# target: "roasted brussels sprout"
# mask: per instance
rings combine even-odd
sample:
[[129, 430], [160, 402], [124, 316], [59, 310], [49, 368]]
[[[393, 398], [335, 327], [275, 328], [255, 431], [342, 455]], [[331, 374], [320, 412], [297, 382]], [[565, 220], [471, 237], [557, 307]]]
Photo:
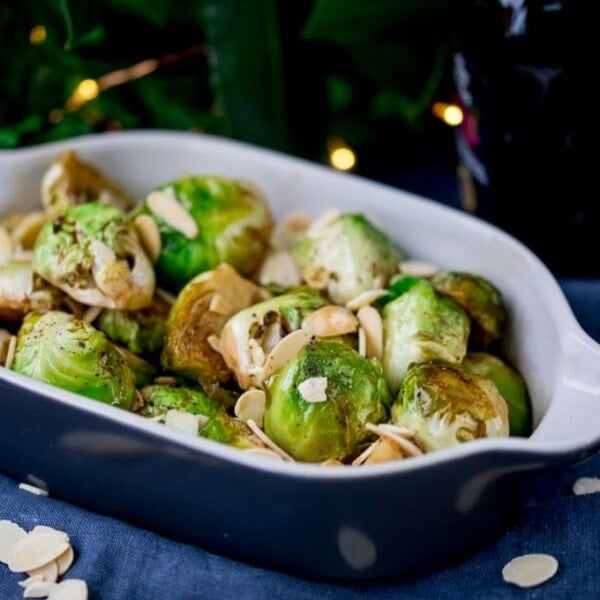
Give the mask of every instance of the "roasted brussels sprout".
[[430, 281], [438, 292], [453, 298], [467, 313], [472, 321], [470, 342], [476, 349], [487, 349], [491, 343], [501, 338], [505, 317], [505, 311], [500, 293], [492, 283], [483, 277], [475, 274], [458, 272], [442, 272], [435, 275]]
[[478, 438], [509, 435], [508, 412], [506, 403], [493, 382], [486, 378], [450, 365], [434, 363], [423, 363], [410, 368], [400, 387], [397, 398], [391, 409], [392, 423], [409, 428], [428, 451], [441, 449], [463, 442]]
[[166, 328], [166, 322], [171, 306], [159, 296], [155, 295], [152, 303], [149, 307], [135, 311], [108, 309], [104, 310], [98, 318], [97, 327], [102, 331], [113, 341], [125, 347], [130, 351], [137, 354], [151, 354], [159, 352], [163, 346]]
[[67, 151], [56, 160], [45, 173], [42, 179], [41, 189], [42, 205], [51, 212], [60, 212], [69, 206], [94, 201], [104, 204], [109, 204], [126, 211], [133, 206], [132, 200], [119, 185], [109, 180], [91, 165], [83, 161], [72, 151]]
[[144, 400], [144, 404], [140, 411], [143, 416], [154, 418], [162, 418], [171, 410], [177, 410], [186, 412], [196, 415], [201, 415], [208, 418], [217, 415], [217, 406], [205, 393], [200, 390], [184, 386], [149, 385], [141, 389], [141, 393]]
[[225, 324], [220, 335], [220, 350], [226, 364], [235, 374], [239, 386], [243, 389], [262, 386], [265, 362], [270, 352], [286, 335], [299, 329], [305, 316], [326, 304], [318, 292], [309, 288], [304, 288], [296, 291], [292, 291], [251, 306], [234, 314]]
[[204, 389], [211, 391], [215, 385], [225, 384], [233, 379], [232, 373], [225, 363], [220, 353], [214, 349], [215, 340], [220, 334], [224, 324], [230, 316], [258, 301], [261, 296], [261, 290], [252, 282], [242, 277], [229, 265], [223, 264], [210, 271], [200, 274], [188, 283], [180, 293], [170, 311], [167, 322], [165, 342], [161, 357], [161, 361], [164, 368], [197, 380]]
[[71, 315], [57, 311], [52, 311], [43, 315], [29, 314], [24, 320], [17, 337], [17, 344], [12, 369], [16, 372], [99, 401], [130, 410], [135, 394], [136, 376], [123, 357], [108, 340], [105, 335], [83, 321], [76, 319]]
[[382, 361], [385, 375], [393, 393], [397, 390], [401, 381], [412, 364], [435, 360], [442, 360], [452, 364], [459, 364], [466, 354], [469, 331], [469, 320], [462, 308], [451, 299], [438, 294], [429, 282], [420, 280], [412, 283], [408, 290], [397, 298], [384, 306], [383, 313], [384, 344]]
[[212, 176], [185, 178], [165, 185], [147, 195], [142, 211], [151, 215], [157, 224], [162, 242], [162, 248], [155, 265], [160, 283], [169, 289], [178, 290], [196, 275], [213, 268], [225, 261], [243, 275], [250, 275], [260, 263], [266, 251], [272, 226], [272, 221], [267, 204], [259, 192], [245, 183]]
[[467, 354], [462, 364], [464, 369], [492, 380], [507, 403], [508, 407], [510, 430], [511, 435], [520, 436], [528, 436], [531, 430], [531, 409], [526, 385], [522, 376], [499, 358], [490, 354], [481, 352], [472, 352]]
[[364, 358], [346, 345], [336, 341], [316, 340], [309, 343], [295, 356], [274, 373], [266, 382], [265, 389], [267, 397], [264, 421], [265, 433], [277, 444], [297, 460], [312, 462], [318, 462], [330, 458], [345, 459], [357, 454], [373, 436], [365, 427], [366, 423], [378, 423], [387, 419], [387, 407], [392, 401], [380, 364], [377, 360]]
[[247, 424], [242, 421], [230, 416], [225, 411], [221, 410], [207, 422], [200, 432], [200, 436], [241, 449], [264, 448], [264, 444], [248, 426]]
[[146, 307], [151, 304], [155, 286], [155, 279], [152, 265], [143, 250], [132, 226], [128, 224], [124, 214], [116, 208], [95, 203], [89, 203], [71, 207], [51, 221], [46, 223], [39, 234], [35, 245], [32, 266], [36, 273], [77, 300], [88, 305], [110, 308], [134, 310]]
[[292, 253], [300, 268], [301, 274], [308, 285], [317, 289], [325, 289], [334, 303], [342, 304], [354, 298], [364, 291], [385, 286], [390, 278], [397, 270], [397, 266], [402, 257], [401, 252], [385, 234], [370, 223], [362, 214], [333, 214], [328, 218], [319, 219], [293, 244]]

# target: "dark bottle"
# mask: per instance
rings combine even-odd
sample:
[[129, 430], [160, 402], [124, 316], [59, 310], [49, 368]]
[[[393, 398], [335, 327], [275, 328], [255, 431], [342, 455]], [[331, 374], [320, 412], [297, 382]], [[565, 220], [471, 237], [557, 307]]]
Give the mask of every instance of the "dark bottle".
[[454, 75], [458, 100], [466, 116], [457, 133], [461, 197], [465, 208], [494, 223], [522, 240], [559, 276], [600, 276], [600, 197], [597, 177], [589, 157], [597, 155], [597, 124], [592, 88], [596, 76], [589, 57], [598, 52], [592, 46], [595, 37], [588, 34], [595, 19], [591, 14], [593, 2], [570, 0], [466, 0], [461, 6], [457, 29]]

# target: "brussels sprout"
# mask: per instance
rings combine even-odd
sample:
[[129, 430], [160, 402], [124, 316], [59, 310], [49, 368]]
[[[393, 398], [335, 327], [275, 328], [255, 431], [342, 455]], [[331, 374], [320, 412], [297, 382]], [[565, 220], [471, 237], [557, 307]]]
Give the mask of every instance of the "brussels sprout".
[[219, 410], [200, 431], [200, 436], [241, 449], [264, 448], [264, 444], [261, 441], [244, 422], [230, 416], [222, 410]]
[[397, 270], [398, 263], [402, 258], [401, 252], [385, 234], [374, 226], [361, 214], [343, 214], [334, 216], [328, 221], [323, 222], [318, 226], [311, 226], [304, 235], [295, 242], [292, 248], [292, 253], [300, 268], [301, 274], [308, 285], [317, 289], [326, 289], [333, 302], [343, 304], [363, 292], [374, 288], [383, 287]]
[[72, 207], [44, 225], [36, 241], [32, 263], [34, 271], [49, 282], [63, 290], [73, 298], [85, 304], [110, 308], [134, 310], [151, 305], [155, 284], [153, 267], [143, 250], [132, 226], [128, 224], [123, 213], [118, 209], [96, 203], [89, 203]]
[[263, 379], [263, 367], [265, 358], [278, 342], [291, 332], [299, 329], [305, 316], [311, 312], [325, 305], [325, 301], [318, 292], [309, 288], [302, 288], [267, 300], [238, 312], [228, 320], [221, 331], [220, 340], [220, 350], [226, 364], [235, 374], [239, 386], [243, 389], [254, 387], [261, 387]]
[[459, 364], [466, 354], [469, 331], [469, 320], [462, 308], [451, 299], [438, 295], [431, 284], [424, 280], [420, 280], [412, 285], [407, 291], [384, 307], [383, 313], [384, 344], [382, 361], [386, 378], [393, 393], [397, 390], [400, 382], [412, 364], [438, 359], [453, 364]]
[[379, 362], [373, 359], [366, 359], [343, 343], [326, 340], [315, 340], [306, 345], [297, 355], [286, 363], [267, 380], [265, 387], [267, 398], [264, 424], [266, 434], [283, 449], [299, 461], [318, 462], [330, 458], [345, 459], [358, 453], [373, 435], [364, 427], [368, 423], [378, 423], [387, 419], [387, 408], [392, 400]]
[[463, 307], [472, 321], [470, 341], [475, 347], [485, 349], [493, 342], [501, 338], [505, 319], [505, 311], [499, 290], [489, 281], [481, 276], [469, 273], [453, 272], [444, 272], [436, 274], [430, 281], [437, 291], [452, 298]]
[[528, 436], [531, 430], [531, 409], [526, 385], [522, 376], [498, 357], [482, 352], [472, 352], [467, 354], [462, 364], [464, 369], [492, 380], [505, 400], [508, 406], [509, 422], [511, 435], [520, 436]]
[[156, 418], [164, 417], [169, 410], [178, 410], [187, 412], [191, 414], [212, 417], [217, 414], [217, 406], [205, 393], [200, 390], [182, 386], [173, 387], [161, 385], [150, 385], [143, 388], [141, 392], [144, 399], [144, 405], [139, 413], [146, 417]]
[[187, 284], [180, 293], [171, 309], [167, 320], [165, 342], [161, 357], [163, 368], [198, 380], [203, 388], [212, 392], [215, 385], [226, 384], [234, 379], [232, 373], [225, 363], [220, 353], [211, 346], [212, 336], [219, 336], [224, 324], [230, 316], [258, 301], [262, 291], [252, 282], [242, 277], [229, 265], [223, 264], [210, 271], [200, 274]]
[[171, 306], [159, 296], [155, 295], [152, 303], [149, 307], [135, 311], [130, 311], [110, 309], [104, 310], [100, 315], [97, 322], [97, 327], [102, 331], [113, 341], [124, 346], [130, 351], [137, 354], [150, 354], [159, 352], [163, 346], [166, 328], [166, 320]]
[[213, 176], [185, 178], [165, 185], [149, 194], [141, 210], [151, 215], [159, 228], [162, 242], [162, 248], [156, 264], [158, 278], [165, 287], [178, 290], [196, 275], [213, 268], [224, 262], [228, 263], [243, 275], [250, 275], [260, 263], [266, 251], [272, 226], [271, 214], [262, 195], [248, 184]]
[[112, 205], [126, 211], [133, 207], [133, 202], [123, 189], [117, 184], [109, 180], [92, 166], [82, 160], [72, 151], [67, 151], [56, 160], [45, 173], [42, 179], [41, 189], [42, 205], [52, 212], [60, 212], [69, 206], [94, 201]]
[[88, 397], [100, 401], [127, 409], [131, 407], [135, 393], [136, 376], [125, 360], [104, 335], [85, 322], [77, 319], [67, 313], [52, 311], [43, 315], [29, 314], [24, 320], [18, 333], [16, 350], [12, 370], [27, 376]]
[[450, 365], [431, 363], [426, 363], [412, 366], [401, 384], [397, 398], [391, 409], [392, 423], [408, 427], [428, 451], [435, 450], [478, 438], [509, 435], [508, 412], [506, 403], [492, 381], [486, 378]]

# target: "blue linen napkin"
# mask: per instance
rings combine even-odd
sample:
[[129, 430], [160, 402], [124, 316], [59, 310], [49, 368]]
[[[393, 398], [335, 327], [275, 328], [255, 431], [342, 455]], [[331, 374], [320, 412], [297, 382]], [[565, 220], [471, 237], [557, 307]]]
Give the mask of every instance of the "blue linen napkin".
[[[333, 584], [310, 581], [259, 568], [216, 555], [199, 548], [179, 543], [108, 517], [98, 515], [56, 499], [35, 496], [18, 488], [18, 483], [0, 474], [0, 519], [13, 520], [28, 530], [39, 524], [51, 526], [65, 531], [70, 535], [76, 554], [75, 563], [64, 577], [86, 579], [90, 590], [90, 600], [163, 600], [188, 598], [202, 600], [265, 599], [308, 600], [369, 598], [374, 600], [483, 598], [488, 599], [529, 599], [600, 598], [600, 494], [573, 496], [570, 491], [573, 482], [580, 476], [600, 476], [600, 454], [585, 463], [544, 480], [547, 488], [541, 491], [539, 498], [550, 498], [528, 507], [514, 527], [504, 533], [493, 543], [462, 563], [420, 577], [363, 584]], [[524, 590], [503, 582], [501, 569], [512, 557], [531, 552], [549, 553], [557, 558], [560, 566], [557, 575], [540, 587]], [[596, 340], [600, 341], [600, 281], [564, 280], [561, 284], [581, 324]], [[10, 572], [5, 565], [0, 564], [0, 600], [21, 599], [23, 590], [16, 584], [25, 577]]]

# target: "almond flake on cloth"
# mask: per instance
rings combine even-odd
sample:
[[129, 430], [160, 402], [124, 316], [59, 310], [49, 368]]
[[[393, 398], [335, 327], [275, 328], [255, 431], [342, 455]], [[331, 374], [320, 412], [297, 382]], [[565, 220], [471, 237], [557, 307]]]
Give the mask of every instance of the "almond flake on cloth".
[[507, 563], [502, 570], [503, 579], [508, 583], [512, 583], [523, 588], [527, 588], [534, 587], [543, 583], [552, 578], [556, 573], [558, 569], [558, 562], [553, 555], [533, 553], [516, 557]]
[[581, 477], [575, 481], [572, 489], [575, 495], [582, 495], [596, 493], [600, 493], [600, 478], [596, 477]]

